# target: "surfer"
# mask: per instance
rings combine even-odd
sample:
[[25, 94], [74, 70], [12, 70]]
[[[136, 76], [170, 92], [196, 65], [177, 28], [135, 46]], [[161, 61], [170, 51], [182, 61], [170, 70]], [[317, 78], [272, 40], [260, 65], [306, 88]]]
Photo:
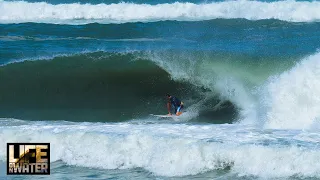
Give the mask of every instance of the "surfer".
[[177, 98], [173, 96], [172, 96], [169, 94], [167, 94], [168, 101], [167, 106], [167, 107], [169, 114], [167, 115], [172, 115], [171, 112], [171, 107], [173, 106], [175, 110], [175, 114], [178, 116], [182, 114], [181, 109], [182, 111], [183, 106], [183, 102], [182, 102]]

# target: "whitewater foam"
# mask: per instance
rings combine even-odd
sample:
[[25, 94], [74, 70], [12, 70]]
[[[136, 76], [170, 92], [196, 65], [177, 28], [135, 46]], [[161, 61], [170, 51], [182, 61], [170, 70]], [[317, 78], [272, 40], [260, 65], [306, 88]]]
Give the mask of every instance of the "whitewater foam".
[[318, 121], [320, 117], [320, 52], [305, 58], [299, 62], [296, 66], [289, 70], [284, 72], [280, 75], [271, 77], [262, 88], [259, 108], [261, 119], [267, 128], [304, 128], [308, 129], [315, 125], [319, 124]]
[[[27, 125], [16, 125], [4, 127], [0, 127], [0, 142], [7, 142], [51, 142], [51, 162], [61, 160], [69, 165], [74, 165], [93, 168], [114, 169], [123, 169], [141, 167], [157, 175], [168, 176], [179, 176], [196, 174], [208, 171], [227, 168], [233, 173], [243, 176], [274, 177], [287, 177], [295, 175], [308, 176], [318, 176], [320, 171], [320, 164], [318, 160], [320, 156], [317, 144], [319, 137], [302, 131], [261, 131], [249, 126], [233, 125], [196, 125], [174, 124], [151, 124], [145, 125], [141, 124], [119, 123], [115, 124], [89, 123], [60, 124], [48, 122], [34, 122]], [[0, 158], [3, 162], [5, 158], [5, 144], [1, 143], [0, 148]]]
[[197, 21], [221, 18], [225, 19], [244, 18], [249, 20], [276, 19], [293, 22], [311, 22], [320, 20], [320, 2], [315, 1], [309, 2], [301, 2], [289, 0], [274, 2], [264, 2], [240, 0], [242, 1], [231, 1], [208, 3], [199, 4], [189, 3], [182, 3], [178, 2], [170, 4], [159, 4], [155, 5], [127, 3], [109, 4], [78, 4], [80, 3], [54, 5], [43, 2], [32, 3], [24, 1], [16, 1], [12, 2], [4, 1], [0, 1], [0, 23], [18, 23], [29, 22], [67, 24], [83, 24], [96, 22], [101, 23], [114, 23], [137, 22], [145, 22], [169, 20], [188, 21]]

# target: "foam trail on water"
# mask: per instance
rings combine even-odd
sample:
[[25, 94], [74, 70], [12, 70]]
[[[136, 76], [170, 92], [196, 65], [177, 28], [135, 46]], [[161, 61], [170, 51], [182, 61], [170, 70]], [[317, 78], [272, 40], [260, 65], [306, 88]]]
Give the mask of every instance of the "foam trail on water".
[[149, 125], [122, 123], [115, 124], [93, 123], [42, 122], [30, 122], [26, 125], [13, 122], [12, 126], [0, 127], [0, 150], [0, 160], [5, 162], [6, 154], [5, 142], [51, 142], [51, 162], [61, 160], [69, 165], [75, 165], [84, 167], [110, 169], [121, 169], [141, 167], [157, 175], [168, 176], [178, 176], [198, 174], [203, 172], [228, 168], [230, 172], [245, 176], [254, 176], [271, 178], [276, 177], [289, 177], [298, 174], [303, 177], [313, 176], [318, 177], [320, 172], [319, 151], [318, 142], [320, 138], [317, 134], [307, 133], [303, 131], [272, 131], [264, 132], [248, 126], [236, 125], [206, 125], [162, 124], [147, 124]]
[[276, 19], [293, 22], [311, 22], [320, 20], [320, 2], [315, 1], [309, 2], [300, 2], [289, 0], [274, 2], [265, 2], [241, 0], [239, 1], [230, 1], [198, 4], [190, 3], [182, 3], [178, 2], [170, 4], [159, 4], [155, 5], [127, 3], [109, 4], [78, 4], [80, 3], [54, 5], [43, 2], [32, 3], [24, 1], [16, 1], [12, 2], [4, 1], [0, 1], [0, 23], [20, 23], [27, 22], [73, 24], [83, 24], [97, 22], [106, 23], [144, 22], [168, 20], [191, 21], [197, 21], [221, 18], [225, 19], [242, 18], [251, 20], [272, 19]]
[[310, 128], [316, 124], [320, 117], [320, 52], [305, 58], [294, 67], [278, 76], [272, 76], [262, 89], [260, 100], [260, 118], [263, 120], [265, 127], [270, 128]]

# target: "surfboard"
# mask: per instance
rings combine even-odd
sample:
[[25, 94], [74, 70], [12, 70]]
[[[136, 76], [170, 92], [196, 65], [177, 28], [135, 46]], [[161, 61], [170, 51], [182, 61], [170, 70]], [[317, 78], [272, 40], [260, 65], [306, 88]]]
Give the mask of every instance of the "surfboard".
[[152, 116], [163, 118], [173, 118], [178, 116], [175, 115], [161, 115], [149, 114]]

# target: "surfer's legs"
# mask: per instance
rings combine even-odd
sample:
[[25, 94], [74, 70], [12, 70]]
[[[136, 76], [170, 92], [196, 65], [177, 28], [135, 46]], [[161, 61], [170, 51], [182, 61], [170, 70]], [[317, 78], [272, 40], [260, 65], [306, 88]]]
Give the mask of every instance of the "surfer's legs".
[[174, 108], [174, 114], [178, 115], [182, 114], [181, 109], [182, 111], [183, 105], [181, 105], [177, 107], [176, 106], [172, 107]]

